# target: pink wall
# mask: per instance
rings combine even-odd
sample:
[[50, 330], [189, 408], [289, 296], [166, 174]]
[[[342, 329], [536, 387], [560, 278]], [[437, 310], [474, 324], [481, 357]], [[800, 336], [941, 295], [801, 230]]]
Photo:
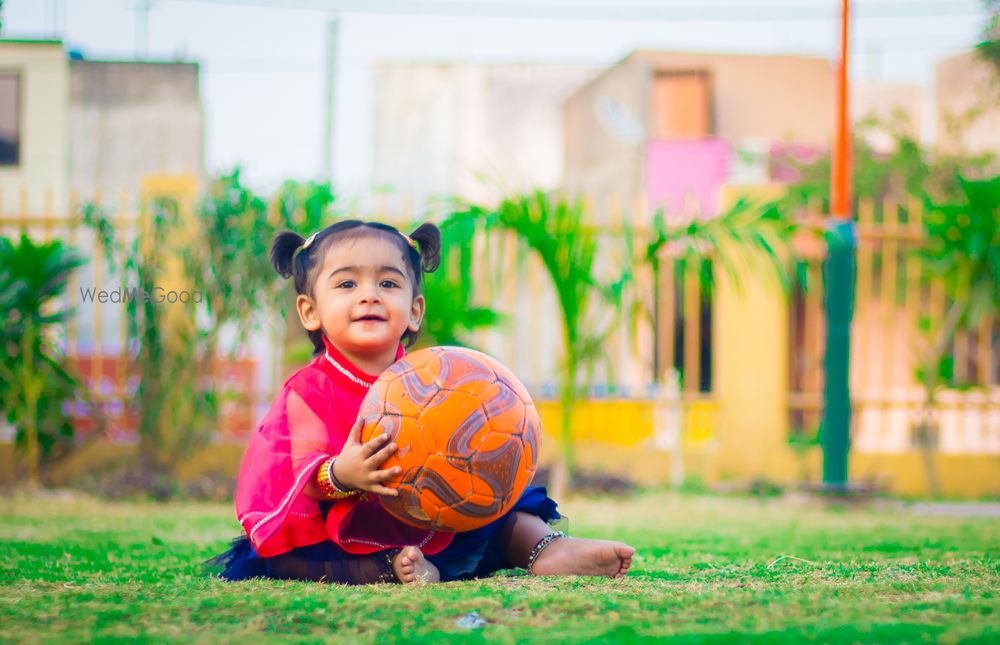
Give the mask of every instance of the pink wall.
[[706, 217], [719, 213], [719, 189], [727, 182], [730, 171], [731, 148], [729, 142], [720, 139], [677, 140], [658, 139], [649, 141], [646, 146], [645, 182], [647, 203], [652, 210], [663, 207], [668, 217], [677, 217], [686, 210], [694, 209]]

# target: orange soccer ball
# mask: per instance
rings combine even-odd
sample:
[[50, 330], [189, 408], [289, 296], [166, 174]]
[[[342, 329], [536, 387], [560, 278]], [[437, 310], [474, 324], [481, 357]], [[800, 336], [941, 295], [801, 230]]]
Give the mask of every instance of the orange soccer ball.
[[387, 432], [399, 448], [382, 466], [385, 470], [400, 465], [403, 472], [385, 484], [400, 491], [397, 497], [379, 496], [380, 502], [387, 511], [405, 523], [430, 530], [462, 532], [482, 527], [509, 511], [529, 484], [536, 470], [540, 432], [538, 413], [525, 387], [508, 368], [483, 353], [458, 347], [435, 347], [416, 351], [391, 366], [379, 377], [362, 403], [360, 413], [365, 420], [361, 438], [363, 442]]

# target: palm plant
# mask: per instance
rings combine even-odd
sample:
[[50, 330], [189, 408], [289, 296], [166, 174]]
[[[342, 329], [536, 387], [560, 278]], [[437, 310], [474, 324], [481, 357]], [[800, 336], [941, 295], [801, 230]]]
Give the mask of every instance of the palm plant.
[[72, 316], [73, 311], [61, 303], [73, 271], [85, 262], [80, 255], [58, 241], [36, 244], [23, 233], [17, 245], [5, 238], [0, 238], [0, 311], [4, 312], [0, 333], [0, 376], [7, 386], [0, 392], [0, 406], [6, 419], [17, 427], [16, 442], [23, 455], [29, 485], [36, 486], [40, 483], [40, 465], [47, 456], [54, 454], [72, 438], [72, 426], [63, 405], [72, 400], [79, 389], [79, 384], [66, 368], [65, 361], [52, 342], [52, 332]]
[[646, 246], [642, 261], [651, 268], [657, 283], [664, 259], [697, 266], [700, 286], [710, 290], [714, 287], [715, 279], [714, 267], [724, 272], [737, 289], [746, 275], [746, 269], [756, 266], [762, 258], [784, 288], [789, 286], [791, 277], [788, 260], [788, 244], [799, 228], [777, 203], [758, 204], [741, 198], [729, 209], [717, 216], [705, 219], [693, 218], [688, 221], [668, 224], [661, 210], [654, 215], [652, 223], [652, 237]]
[[918, 254], [929, 274], [941, 282], [947, 301], [951, 303], [940, 326], [931, 330], [932, 335], [920, 362], [917, 375], [925, 391], [921, 418], [915, 428], [917, 441], [921, 448], [931, 491], [937, 495], [939, 488], [932, 455], [936, 430], [932, 417], [938, 388], [954, 378], [950, 351], [958, 331], [963, 328], [974, 329], [987, 317], [1000, 318], [1000, 183], [1000, 175], [989, 180], [973, 181], [958, 177], [961, 194], [957, 199], [945, 203], [926, 199], [924, 225], [927, 244]]
[[500, 314], [491, 308], [475, 306], [472, 280], [471, 279], [475, 237], [480, 226], [476, 220], [459, 211], [446, 218], [440, 225], [442, 239], [441, 262], [437, 271], [426, 276], [423, 293], [427, 303], [427, 314], [422, 327], [421, 345], [469, 345], [467, 334], [479, 329], [494, 326], [501, 320]]
[[[503, 199], [495, 209], [472, 206], [460, 216], [483, 221], [487, 230], [511, 230], [540, 260], [554, 287], [558, 301], [563, 332], [563, 356], [559, 367], [561, 416], [560, 439], [561, 459], [554, 474], [553, 487], [559, 492], [567, 489], [575, 471], [572, 430], [575, 409], [581, 387], [581, 370], [592, 366], [594, 361], [602, 355], [604, 342], [616, 326], [622, 312], [621, 299], [623, 288], [631, 276], [628, 266], [614, 283], [602, 283], [596, 275], [595, 262], [598, 250], [598, 231], [585, 221], [585, 210], [582, 203], [539, 190]], [[603, 310], [611, 316], [596, 316], [594, 308], [599, 301], [608, 306]]]

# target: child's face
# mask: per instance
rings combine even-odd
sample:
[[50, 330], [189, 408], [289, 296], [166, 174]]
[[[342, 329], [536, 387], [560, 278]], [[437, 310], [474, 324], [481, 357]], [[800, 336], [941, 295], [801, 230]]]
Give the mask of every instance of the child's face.
[[340, 351], [357, 358], [373, 358], [391, 354], [393, 361], [400, 339], [406, 330], [417, 331], [424, 312], [424, 300], [422, 296], [413, 297], [414, 287], [401, 252], [395, 245], [377, 236], [373, 235], [335, 243], [329, 248], [313, 288], [312, 297], [299, 295], [297, 301], [300, 317], [304, 326], [311, 331], [321, 328], [327, 337]]

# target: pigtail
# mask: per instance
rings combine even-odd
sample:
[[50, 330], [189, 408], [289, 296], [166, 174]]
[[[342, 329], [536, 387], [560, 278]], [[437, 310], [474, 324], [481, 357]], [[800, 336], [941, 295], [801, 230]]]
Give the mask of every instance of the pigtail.
[[284, 278], [290, 278], [294, 273], [293, 261], [295, 256], [295, 252], [304, 244], [305, 240], [299, 235], [291, 231], [281, 231], [275, 238], [271, 247], [270, 256], [271, 262], [276, 271]]
[[439, 228], [435, 225], [431, 223], [424, 223], [411, 233], [409, 236], [419, 247], [420, 251], [420, 263], [421, 269], [425, 272], [434, 272], [438, 267], [440, 262], [441, 244], [441, 234]]

